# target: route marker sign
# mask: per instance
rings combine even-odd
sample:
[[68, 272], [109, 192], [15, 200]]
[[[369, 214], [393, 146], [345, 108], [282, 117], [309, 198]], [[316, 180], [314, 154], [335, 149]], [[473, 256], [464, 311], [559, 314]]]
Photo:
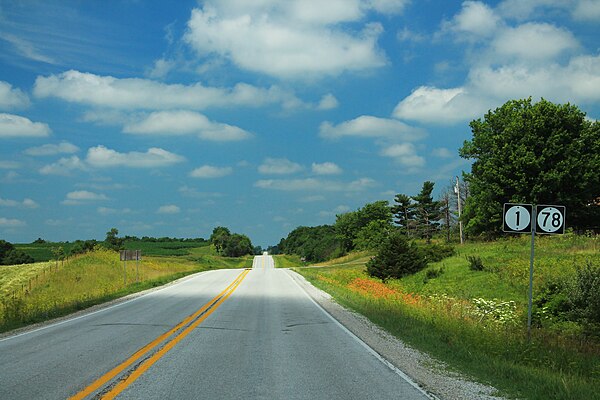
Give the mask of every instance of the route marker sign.
[[565, 230], [565, 225], [566, 207], [557, 205], [538, 205], [505, 203], [503, 209], [503, 231], [511, 233], [531, 233], [530, 273], [529, 282], [528, 317], [527, 325], [528, 329], [528, 340], [530, 340], [531, 334], [532, 302], [534, 262], [535, 250], [534, 242], [536, 233], [545, 234], [563, 234]]
[[532, 225], [531, 223], [532, 219], [533, 206], [530, 204], [521, 204], [505, 203], [503, 211], [503, 231], [513, 233], [531, 233]]
[[566, 210], [565, 206], [551, 205], [538, 205], [537, 209], [536, 232], [543, 234], [564, 234], [565, 228], [565, 216]]

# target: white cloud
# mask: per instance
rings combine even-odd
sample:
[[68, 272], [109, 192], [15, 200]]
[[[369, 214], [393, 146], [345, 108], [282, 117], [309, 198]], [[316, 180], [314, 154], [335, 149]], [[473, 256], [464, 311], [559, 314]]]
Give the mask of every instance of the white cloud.
[[522, 98], [534, 95], [553, 101], [580, 103], [594, 102], [600, 100], [600, 56], [579, 56], [571, 59], [567, 66], [563, 66], [555, 63], [534, 67], [519, 64], [515, 65], [508, 65], [496, 68], [488, 67], [477, 68], [472, 70], [469, 76], [471, 86], [479, 93], [487, 93], [502, 101], [517, 97]]
[[102, 215], [118, 215], [129, 214], [133, 212], [130, 208], [118, 209], [103, 207], [97, 207], [97, 212]]
[[147, 76], [154, 79], [159, 78], [163, 78], [172, 70], [176, 67], [176, 62], [172, 60], [168, 60], [163, 58], [155, 60], [152, 68], [147, 72]]
[[179, 207], [175, 205], [164, 205], [160, 207], [159, 208], [157, 211], [158, 214], [175, 214], [180, 213], [181, 210], [180, 207]]
[[99, 201], [108, 200], [108, 197], [103, 194], [83, 190], [81, 191], [75, 191], [67, 193], [66, 199], [61, 202], [61, 204], [68, 205], [78, 205], [85, 204], [91, 202]]
[[268, 158], [264, 160], [263, 164], [258, 167], [258, 171], [262, 174], [290, 174], [298, 172], [304, 168], [302, 166], [287, 159], [283, 158]]
[[376, 182], [369, 178], [363, 178], [350, 182], [329, 181], [312, 178], [307, 178], [303, 179], [291, 179], [287, 180], [283, 179], [277, 179], [259, 180], [253, 185], [258, 188], [285, 191], [312, 191], [321, 192], [325, 191], [336, 192], [353, 192], [362, 191], [374, 186]]
[[38, 206], [40, 205], [33, 200], [28, 198], [26, 198], [22, 201], [18, 201], [9, 199], [6, 199], [0, 198], [0, 206], [10, 207], [31, 208], [31, 209], [40, 207]]
[[19, 162], [11, 161], [0, 160], [0, 169], [17, 169], [21, 167], [21, 165]]
[[332, 175], [341, 174], [343, 171], [339, 166], [334, 163], [330, 162], [326, 162], [322, 163], [312, 163], [312, 172], [318, 175]]
[[404, 140], [418, 140], [425, 137], [425, 132], [418, 128], [412, 127], [400, 121], [389, 119], [370, 116], [361, 116], [357, 118], [335, 125], [328, 122], [323, 122], [320, 126], [320, 136], [326, 138], [338, 138], [346, 136], [366, 137], [375, 138], [386, 138]]
[[11, 109], [27, 107], [30, 103], [28, 96], [18, 88], [12, 88], [12, 85], [4, 81], [0, 81], [0, 109]]
[[329, 94], [324, 95], [321, 99], [317, 107], [317, 109], [322, 110], [328, 110], [337, 108], [339, 104], [338, 100], [337, 100], [333, 94], [329, 93]]
[[415, 169], [423, 167], [425, 164], [425, 159], [417, 154], [414, 145], [410, 143], [404, 143], [402, 144], [396, 144], [385, 148], [381, 151], [381, 155], [395, 159], [398, 163], [406, 167]]
[[33, 156], [46, 156], [60, 154], [70, 154], [75, 153], [79, 151], [78, 147], [68, 142], [64, 141], [58, 144], [46, 144], [41, 146], [29, 148], [24, 151], [25, 154]]
[[16, 219], [9, 219], [4, 217], [0, 217], [0, 227], [6, 228], [10, 228], [21, 227], [26, 226], [26, 223], [24, 221]]
[[600, 1], [596, 0], [580, 0], [577, 4], [572, 13], [573, 17], [578, 20], [589, 21], [600, 21]]
[[194, 178], [209, 179], [216, 178], [220, 178], [231, 174], [234, 170], [230, 167], [217, 167], [208, 165], [204, 165], [191, 171], [189, 175]]
[[433, 155], [440, 158], [451, 158], [453, 157], [453, 153], [449, 150], [446, 148], [436, 148], [432, 150], [432, 155]]
[[125, 78], [121, 79], [110, 76], [102, 76], [70, 70], [58, 75], [38, 76], [34, 86], [34, 95], [41, 98], [54, 97], [70, 102], [84, 104], [92, 106], [122, 109], [177, 109], [184, 108], [196, 110], [211, 107], [222, 107], [237, 106], [258, 107], [270, 104], [280, 104], [285, 108], [293, 108], [303, 104], [294, 94], [275, 86], [265, 89], [242, 83], [238, 84], [231, 88], [208, 87], [198, 83], [192, 85], [172, 84], [166, 84], [148, 79], [132, 78]]
[[43, 175], [59, 175], [66, 176], [70, 175], [73, 171], [78, 170], [86, 170], [87, 168], [86, 164], [77, 156], [71, 156], [71, 157], [59, 159], [57, 162], [43, 166], [39, 171]]
[[96, 167], [114, 167], [121, 166], [135, 168], [149, 168], [166, 166], [182, 162], [186, 159], [179, 155], [172, 153], [160, 148], [151, 148], [144, 153], [138, 152], [120, 153], [114, 150], [106, 148], [105, 146], [99, 145], [88, 150], [86, 161], [89, 165]]
[[413, 91], [410, 95], [401, 101], [395, 108], [393, 113], [394, 117], [428, 123], [437, 124], [457, 123], [481, 114], [486, 108], [486, 102], [481, 102], [480, 95], [472, 95], [464, 88], [439, 89], [434, 87], [422, 86]]
[[195, 134], [201, 139], [213, 141], [236, 141], [246, 139], [252, 136], [250, 133], [240, 128], [225, 124], [211, 121], [205, 116], [197, 112], [182, 110], [176, 110], [172, 111], [162, 111], [154, 112], [141, 120], [131, 123], [126, 124], [123, 129], [124, 133], [141, 134], [172, 135], [178, 135]]
[[12, 114], [0, 113], [0, 138], [25, 137], [44, 137], [49, 135], [52, 132], [47, 124], [38, 122], [33, 122], [27, 118]]
[[491, 36], [497, 29], [501, 22], [500, 17], [487, 5], [479, 1], [466, 1], [462, 3], [462, 10], [450, 21], [446, 21], [442, 26], [442, 31], [451, 31], [457, 34], [459, 39], [466, 40], [476, 40]]
[[34, 44], [26, 40], [15, 35], [3, 32], [0, 32], [0, 38], [12, 44], [19, 54], [29, 59], [50, 64], [55, 64], [55, 60], [41, 53], [34, 45]]
[[380, 67], [386, 64], [386, 56], [377, 48], [377, 40], [382, 31], [381, 25], [375, 23], [365, 24], [360, 32], [351, 32], [340, 28], [337, 24], [345, 22], [360, 22], [366, 10], [371, 9], [381, 12], [398, 12], [405, 2], [377, 1], [367, 2], [335, 0], [324, 2], [316, 0], [298, 1], [274, 1], [249, 2], [231, 1], [207, 1], [203, 9], [193, 9], [184, 40], [202, 57], [212, 55], [229, 60], [240, 68], [280, 77], [305, 77], [328, 75], [337, 75], [345, 71], [359, 71]]
[[512, 57], [518, 60], [544, 60], [553, 59], [565, 51], [577, 49], [580, 45], [571, 32], [545, 23], [527, 23], [513, 28], [507, 28], [497, 35], [491, 45], [491, 49], [497, 58], [506, 62], [507, 57]]
[[330, 217], [349, 212], [352, 209], [348, 206], [344, 205], [339, 205], [334, 209], [330, 211], [323, 211], [319, 212], [319, 216], [324, 217]]

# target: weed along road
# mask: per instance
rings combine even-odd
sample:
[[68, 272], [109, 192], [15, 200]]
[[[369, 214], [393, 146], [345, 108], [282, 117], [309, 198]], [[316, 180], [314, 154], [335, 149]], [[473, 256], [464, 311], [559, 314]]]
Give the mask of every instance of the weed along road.
[[140, 297], [80, 317], [0, 340], [0, 399], [120, 398], [125, 399], [423, 399], [429, 398], [413, 384], [404, 379], [401, 373], [384, 363], [368, 348], [320, 308], [306, 293], [287, 270], [275, 269], [272, 256], [264, 255], [255, 257], [252, 270], [216, 270], [198, 274]]

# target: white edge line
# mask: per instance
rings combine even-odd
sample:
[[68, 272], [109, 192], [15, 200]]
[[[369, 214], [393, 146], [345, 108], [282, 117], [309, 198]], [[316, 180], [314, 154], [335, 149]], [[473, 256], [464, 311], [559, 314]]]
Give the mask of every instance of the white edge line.
[[[0, 339], [0, 343], [6, 341], [37, 332], [85, 318], [129, 303], [135, 301], [144, 297], [170, 288], [175, 284], [181, 282], [172, 281], [157, 289], [151, 290], [147, 293], [137, 296], [133, 298], [92, 312], [86, 313], [82, 315], [46, 325], [35, 329], [17, 334], [13, 336], [10, 336]], [[202, 271], [179, 279], [180, 280], [186, 280], [205, 273], [216, 270], [208, 270], [206, 271]]]
[[300, 288], [305, 295], [309, 298], [309, 300], [346, 333], [355, 340], [371, 354], [390, 369], [406, 381], [412, 386], [428, 398], [435, 400], [437, 400], [437, 397], [427, 392], [422, 388], [407, 375], [393, 364], [384, 358], [360, 338], [343, 325], [328, 312], [310, 296], [310, 295], [296, 280], [290, 273], [296, 273], [288, 269], [287, 270], [287, 276], [293, 281], [296, 286]]

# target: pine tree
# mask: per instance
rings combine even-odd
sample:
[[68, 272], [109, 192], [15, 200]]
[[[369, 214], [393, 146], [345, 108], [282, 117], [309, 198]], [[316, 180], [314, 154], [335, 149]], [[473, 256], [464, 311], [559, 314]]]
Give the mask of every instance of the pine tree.
[[419, 230], [422, 237], [426, 238], [428, 244], [429, 242], [430, 244], [432, 235], [439, 225], [439, 221], [441, 218], [441, 210], [440, 202], [433, 200], [432, 193], [434, 187], [434, 183], [430, 181], [425, 181], [423, 185], [421, 192], [412, 198], [416, 202], [415, 207], [415, 214]]

